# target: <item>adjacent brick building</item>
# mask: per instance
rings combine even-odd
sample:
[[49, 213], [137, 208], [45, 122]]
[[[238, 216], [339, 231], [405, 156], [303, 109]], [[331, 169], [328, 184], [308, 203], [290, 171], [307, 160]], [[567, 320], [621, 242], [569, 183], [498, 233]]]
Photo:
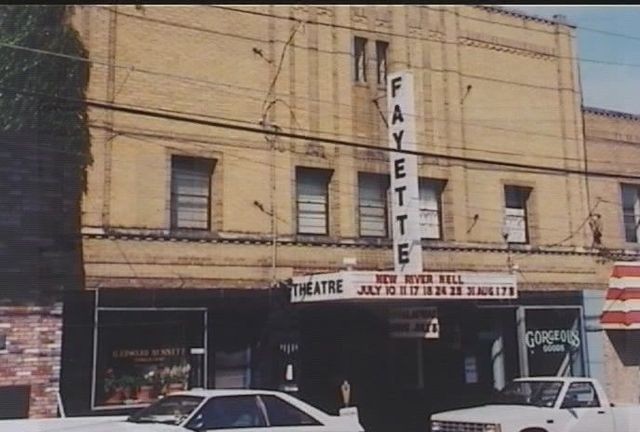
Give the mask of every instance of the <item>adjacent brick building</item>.
[[[590, 170], [615, 173], [621, 175], [638, 176], [640, 161], [640, 115], [590, 107], [584, 109], [586, 143]], [[589, 182], [590, 192], [594, 203], [599, 203], [596, 212], [601, 214], [602, 243], [607, 250], [625, 251], [629, 254], [637, 253], [639, 244], [638, 221], [640, 221], [640, 181], [632, 178], [612, 178], [590, 177]], [[611, 394], [613, 400], [630, 403], [640, 403], [640, 331], [634, 323], [638, 320], [631, 316], [637, 309], [635, 297], [629, 296], [626, 309], [629, 313], [626, 326], [622, 326], [618, 329], [603, 331], [603, 346], [607, 388]], [[612, 302], [608, 302], [603, 309], [607, 311]]]
[[4, 133], [0, 139], [0, 342], [0, 418], [56, 416], [61, 362], [62, 322], [62, 291], [79, 291], [83, 280], [79, 231], [80, 181], [73, 159], [61, 151], [54, 138], [36, 133]]

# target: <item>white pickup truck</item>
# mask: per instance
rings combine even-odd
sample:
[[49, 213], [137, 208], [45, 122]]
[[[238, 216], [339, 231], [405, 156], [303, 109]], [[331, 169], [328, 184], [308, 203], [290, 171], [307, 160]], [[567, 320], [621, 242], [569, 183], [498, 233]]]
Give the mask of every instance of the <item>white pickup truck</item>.
[[640, 432], [640, 406], [619, 406], [611, 404], [601, 386], [597, 380], [586, 378], [545, 377], [516, 379], [505, 387], [488, 405], [438, 413], [431, 416], [431, 432]]

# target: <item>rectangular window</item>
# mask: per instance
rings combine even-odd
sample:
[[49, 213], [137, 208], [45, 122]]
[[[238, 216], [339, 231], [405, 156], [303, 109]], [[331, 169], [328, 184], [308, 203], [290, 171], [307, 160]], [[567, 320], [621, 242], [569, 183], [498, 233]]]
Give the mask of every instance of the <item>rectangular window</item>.
[[260, 399], [264, 404], [268, 417], [270, 426], [277, 427], [293, 427], [316, 426], [323, 426], [320, 422], [298, 408], [283, 400], [279, 397], [274, 395], [260, 395]]
[[251, 349], [247, 348], [236, 351], [216, 351], [215, 356], [215, 388], [240, 388], [249, 388], [251, 384]]
[[625, 238], [627, 242], [638, 243], [640, 238], [640, 233], [639, 229], [640, 225], [640, 186], [637, 185], [621, 184], [623, 212], [623, 217], [625, 232]]
[[366, 72], [366, 49], [367, 39], [359, 37], [354, 37], [354, 78], [356, 82], [364, 83], [367, 81]]
[[441, 196], [443, 185], [443, 181], [424, 179], [419, 179], [420, 207], [420, 220], [421, 238], [430, 239], [442, 239], [442, 221]]
[[601, 406], [596, 390], [590, 382], [575, 382], [570, 384], [569, 388], [568, 388], [561, 408], [597, 408]]
[[329, 201], [328, 188], [331, 175], [331, 171], [319, 169], [301, 168], [296, 168], [297, 204], [297, 227], [299, 234], [328, 235]]
[[387, 191], [389, 187], [389, 181], [388, 176], [376, 174], [372, 174], [360, 173], [358, 178], [359, 184], [359, 210], [360, 236], [365, 237], [388, 237], [388, 224], [387, 220], [388, 210]]
[[515, 243], [524, 244], [528, 243], [527, 203], [531, 190], [530, 188], [506, 185], [504, 189], [505, 197], [505, 211], [504, 232], [507, 243]]
[[264, 411], [260, 406], [256, 395], [227, 395], [219, 396], [209, 399], [194, 418], [190, 422], [186, 429], [205, 431], [216, 430], [236, 430], [246, 428], [253, 430], [256, 428], [267, 428], [267, 423], [264, 415]]
[[387, 60], [388, 42], [380, 41], [376, 41], [376, 48], [377, 82], [380, 85], [386, 85], [387, 75]]
[[211, 180], [215, 161], [209, 159], [173, 156], [172, 160], [171, 185], [171, 228], [200, 229], [210, 229], [211, 190]]

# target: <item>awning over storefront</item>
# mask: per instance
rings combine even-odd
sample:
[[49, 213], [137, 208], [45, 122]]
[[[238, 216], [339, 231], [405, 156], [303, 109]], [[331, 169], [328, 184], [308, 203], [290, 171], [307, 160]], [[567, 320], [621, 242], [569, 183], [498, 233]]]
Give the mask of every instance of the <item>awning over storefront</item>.
[[429, 299], [461, 299], [474, 300], [497, 299], [512, 299], [517, 298], [516, 276], [508, 273], [446, 272], [423, 272], [416, 274], [405, 274], [394, 272], [342, 271], [341, 272], [294, 277], [291, 286], [291, 303], [351, 300]]
[[619, 262], [614, 265], [611, 276], [609, 280], [609, 286], [603, 311], [601, 318], [602, 327], [606, 330], [640, 330], [640, 262]]

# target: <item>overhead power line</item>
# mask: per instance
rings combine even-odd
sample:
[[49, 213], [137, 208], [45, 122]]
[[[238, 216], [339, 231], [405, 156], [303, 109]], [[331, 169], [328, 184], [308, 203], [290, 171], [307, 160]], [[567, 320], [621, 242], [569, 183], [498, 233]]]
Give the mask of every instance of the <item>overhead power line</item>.
[[429, 152], [398, 149], [310, 135], [234, 124], [219, 121], [200, 119], [182, 115], [161, 112], [138, 108], [127, 107], [100, 101], [86, 101], [78, 99], [55, 96], [42, 93], [16, 89], [0, 86], [0, 91], [10, 92], [35, 97], [45, 98], [62, 102], [78, 104], [79, 103], [95, 108], [154, 118], [158, 118], [175, 121], [232, 130], [259, 134], [264, 136], [266, 134], [286, 138], [317, 142], [376, 151], [391, 152], [444, 160], [539, 171], [541, 173], [548, 172], [565, 174], [584, 175], [592, 177], [605, 177], [610, 178], [640, 180], [640, 175], [622, 174], [598, 171], [588, 171], [576, 169], [551, 167], [529, 164], [442, 154]]
[[[261, 11], [245, 10], [234, 7], [212, 5], [208, 7], [214, 8], [259, 16], [268, 17], [291, 21], [302, 22], [307, 24], [337, 28], [354, 31], [367, 31], [367, 29], [363, 29], [347, 25], [343, 25], [332, 23], [326, 23], [318, 21], [284, 16]], [[413, 40], [428, 41], [441, 43], [445, 44], [460, 45], [460, 42], [445, 41], [423, 36], [416, 36], [376, 29], [370, 31], [376, 34], [393, 37], [398, 37]], [[590, 63], [609, 65], [613, 66], [634, 67], [640, 68], [640, 64], [628, 63], [623, 63], [599, 59], [586, 58], [575, 56], [568, 56], [554, 55], [552, 56], [560, 59], [575, 60]], [[548, 31], [531, 28], [523, 28], [523, 27], [470, 16], [469, 15], [459, 14], [461, 18], [497, 25], [513, 27], [523, 30], [541, 32], [555, 35], [555, 31]], [[432, 7], [426, 8], [447, 13], [457, 13], [444, 9], [436, 9]], [[627, 36], [631, 39], [639, 39], [635, 37]], [[583, 27], [575, 26], [580, 29]], [[585, 29], [592, 31], [594, 29]], [[622, 36], [618, 33], [617, 36]]]

